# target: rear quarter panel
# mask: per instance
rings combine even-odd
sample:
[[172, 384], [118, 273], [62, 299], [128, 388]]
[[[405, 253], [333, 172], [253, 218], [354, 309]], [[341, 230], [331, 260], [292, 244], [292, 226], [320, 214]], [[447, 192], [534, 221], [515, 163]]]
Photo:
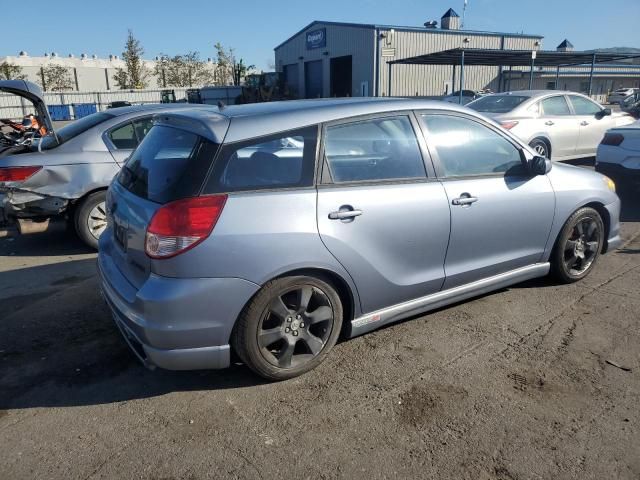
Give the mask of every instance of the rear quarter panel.
[[161, 276], [186, 278], [193, 277], [240, 278], [262, 285], [274, 278], [295, 270], [311, 268], [330, 271], [342, 278], [349, 287], [354, 298], [355, 316], [359, 315], [361, 310], [356, 288], [350, 276], [338, 261], [331, 255], [322, 242], [318, 230], [316, 215], [317, 192], [314, 188], [305, 190], [230, 194], [222, 214], [211, 235], [203, 242], [191, 250], [173, 258], [153, 261], [152, 271]]

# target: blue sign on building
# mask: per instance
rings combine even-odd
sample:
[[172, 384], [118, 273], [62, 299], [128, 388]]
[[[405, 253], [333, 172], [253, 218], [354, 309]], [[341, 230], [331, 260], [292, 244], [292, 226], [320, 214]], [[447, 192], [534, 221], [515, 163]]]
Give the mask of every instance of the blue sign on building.
[[326, 48], [326, 28], [322, 28], [314, 31], [307, 32], [306, 37], [306, 46], [307, 50], [322, 48]]

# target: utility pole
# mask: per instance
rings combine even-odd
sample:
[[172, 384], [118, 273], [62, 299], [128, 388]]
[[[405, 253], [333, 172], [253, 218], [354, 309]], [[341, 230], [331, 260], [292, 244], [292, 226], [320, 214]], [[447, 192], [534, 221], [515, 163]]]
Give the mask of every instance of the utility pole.
[[461, 26], [460, 24], [460, 29], [462, 29], [464, 28], [465, 20], [466, 9], [468, 4], [468, 0], [464, 0], [463, 8]]

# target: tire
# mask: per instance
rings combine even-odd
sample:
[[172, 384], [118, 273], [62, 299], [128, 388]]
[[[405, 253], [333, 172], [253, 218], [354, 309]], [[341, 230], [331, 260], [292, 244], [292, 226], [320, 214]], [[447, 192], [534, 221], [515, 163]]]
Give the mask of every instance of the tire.
[[529, 143], [529, 146], [535, 150], [537, 154], [546, 158], [550, 159], [551, 152], [549, 144], [545, 140], [538, 138], [536, 138]]
[[593, 269], [603, 247], [605, 232], [604, 223], [599, 213], [594, 208], [584, 207], [574, 212], [564, 225], [554, 247], [551, 260], [553, 274], [561, 283], [573, 283], [586, 277]]
[[269, 380], [284, 380], [301, 375], [313, 369], [323, 361], [338, 339], [341, 329], [343, 317], [343, 308], [339, 297], [332, 285], [322, 278], [306, 276], [292, 276], [271, 280], [259, 291], [242, 312], [234, 328], [231, 340], [234, 351], [247, 366], [257, 374]]
[[85, 244], [94, 249], [98, 250], [98, 240], [100, 235], [106, 227], [106, 220], [105, 207], [106, 191], [98, 191], [87, 196], [76, 206], [73, 218], [73, 225], [78, 236]]

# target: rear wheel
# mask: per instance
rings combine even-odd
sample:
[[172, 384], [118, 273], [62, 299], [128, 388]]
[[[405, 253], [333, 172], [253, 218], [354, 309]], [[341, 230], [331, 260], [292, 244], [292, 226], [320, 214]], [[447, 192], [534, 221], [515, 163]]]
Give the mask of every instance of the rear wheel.
[[86, 197], [77, 205], [74, 215], [74, 225], [76, 233], [83, 242], [94, 249], [98, 249], [98, 239], [107, 226], [106, 211], [106, 191], [100, 191], [91, 194]]
[[556, 278], [564, 283], [573, 283], [585, 277], [591, 272], [602, 249], [605, 231], [604, 224], [600, 215], [595, 209], [586, 207], [578, 210], [567, 220], [556, 243], [552, 257], [552, 267]]
[[340, 299], [335, 289], [327, 282], [322, 279], [308, 276], [292, 276], [274, 280], [266, 284], [245, 309], [236, 324], [232, 337], [232, 343], [236, 354], [258, 375], [271, 380], [282, 380], [298, 376], [314, 368], [321, 363], [337, 341], [341, 329], [343, 313]]
[[544, 139], [536, 138], [529, 143], [529, 146], [533, 148], [538, 155], [546, 158], [550, 158], [550, 148], [548, 144]]

